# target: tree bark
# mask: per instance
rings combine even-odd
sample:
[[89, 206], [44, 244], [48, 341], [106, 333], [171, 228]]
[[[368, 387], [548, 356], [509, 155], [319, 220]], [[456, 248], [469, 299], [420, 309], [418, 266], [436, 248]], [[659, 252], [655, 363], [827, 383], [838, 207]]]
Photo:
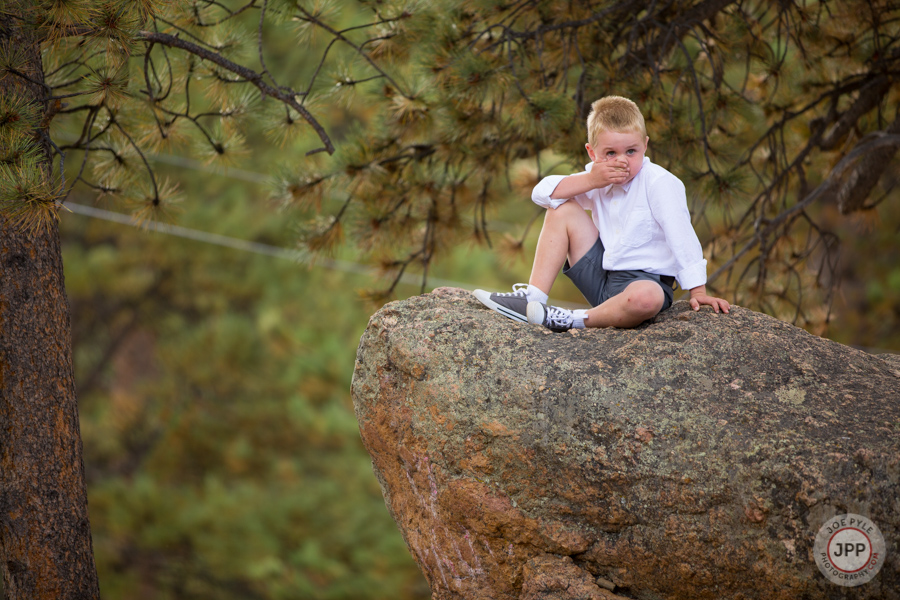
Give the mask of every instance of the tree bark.
[[[68, 302], [65, 293], [59, 233], [55, 224], [38, 232], [23, 231], [0, 217], [0, 567], [3, 577], [5, 599], [51, 600], [100, 598], [92, 548], [73, 370]], [[16, 44], [27, 50], [30, 83], [9, 75], [0, 81], [0, 94], [26, 94], [34, 101], [47, 107], [47, 91], [39, 84], [42, 79], [39, 39], [35, 33], [21, 29], [17, 20], [0, 14], [0, 43]], [[49, 157], [44, 170], [49, 174]]]

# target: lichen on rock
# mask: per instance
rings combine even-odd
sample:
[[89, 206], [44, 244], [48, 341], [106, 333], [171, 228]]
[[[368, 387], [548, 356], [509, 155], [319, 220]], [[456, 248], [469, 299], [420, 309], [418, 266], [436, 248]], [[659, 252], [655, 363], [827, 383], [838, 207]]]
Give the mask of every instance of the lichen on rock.
[[[637, 329], [575, 330], [557, 335], [539, 326], [516, 324], [484, 308], [464, 290], [441, 288], [432, 293], [386, 305], [372, 317], [359, 345], [352, 394], [361, 432], [390, 511], [432, 589], [433, 599], [562, 599], [584, 598], [692, 599], [900, 598], [900, 367], [896, 359], [877, 357], [815, 336], [763, 314], [736, 307], [728, 315], [691, 311], [683, 301]], [[829, 517], [846, 512], [864, 514], [879, 526], [886, 542], [887, 561], [874, 580], [849, 592], [820, 576], [811, 551], [818, 529]]]

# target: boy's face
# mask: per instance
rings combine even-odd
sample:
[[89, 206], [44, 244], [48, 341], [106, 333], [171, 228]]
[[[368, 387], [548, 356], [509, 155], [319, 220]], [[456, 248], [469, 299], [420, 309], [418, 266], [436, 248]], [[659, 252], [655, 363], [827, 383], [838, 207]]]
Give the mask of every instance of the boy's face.
[[586, 144], [586, 148], [591, 160], [595, 163], [610, 161], [615, 161], [628, 168], [629, 174], [625, 182], [626, 183], [635, 177], [641, 169], [644, 156], [648, 146], [649, 138], [637, 132], [624, 132], [606, 131], [601, 133], [596, 137], [594, 145]]

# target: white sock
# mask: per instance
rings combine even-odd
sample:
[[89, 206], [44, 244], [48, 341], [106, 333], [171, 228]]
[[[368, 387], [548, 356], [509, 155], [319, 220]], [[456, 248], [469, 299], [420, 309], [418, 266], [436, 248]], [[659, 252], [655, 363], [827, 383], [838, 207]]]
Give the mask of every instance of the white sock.
[[534, 301], [539, 302], [545, 304], [548, 302], [548, 295], [538, 288], [532, 284], [528, 284], [526, 292], [526, 297], [529, 302]]
[[588, 310], [584, 309], [578, 309], [572, 311], [573, 317], [573, 328], [582, 329], [586, 327], [584, 321], [586, 319]]

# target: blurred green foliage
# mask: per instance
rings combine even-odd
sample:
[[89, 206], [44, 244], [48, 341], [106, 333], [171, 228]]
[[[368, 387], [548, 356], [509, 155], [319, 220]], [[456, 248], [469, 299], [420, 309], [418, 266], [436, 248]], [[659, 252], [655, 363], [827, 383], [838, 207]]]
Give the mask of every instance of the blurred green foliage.
[[886, 352], [900, 353], [900, 267], [896, 259], [900, 238], [900, 204], [884, 202], [878, 211], [847, 220], [832, 214], [827, 216], [832, 220], [843, 241], [840, 272], [836, 275], [840, 278], [840, 291], [835, 301], [834, 314], [828, 326], [817, 333], [839, 342], [863, 348], [875, 353]]
[[[103, 598], [231, 598], [427, 598], [429, 592], [384, 505], [367, 453], [362, 448], [349, 396], [355, 349], [371, 308], [357, 300], [356, 289], [372, 283], [364, 278], [107, 223], [69, 214], [61, 221], [68, 292], [72, 310], [74, 347], [94, 544]], [[180, 173], [188, 198], [216, 197], [215, 204], [193, 200], [178, 224], [289, 247], [293, 233], [277, 210], [259, 206], [260, 188], [229, 179]]]

